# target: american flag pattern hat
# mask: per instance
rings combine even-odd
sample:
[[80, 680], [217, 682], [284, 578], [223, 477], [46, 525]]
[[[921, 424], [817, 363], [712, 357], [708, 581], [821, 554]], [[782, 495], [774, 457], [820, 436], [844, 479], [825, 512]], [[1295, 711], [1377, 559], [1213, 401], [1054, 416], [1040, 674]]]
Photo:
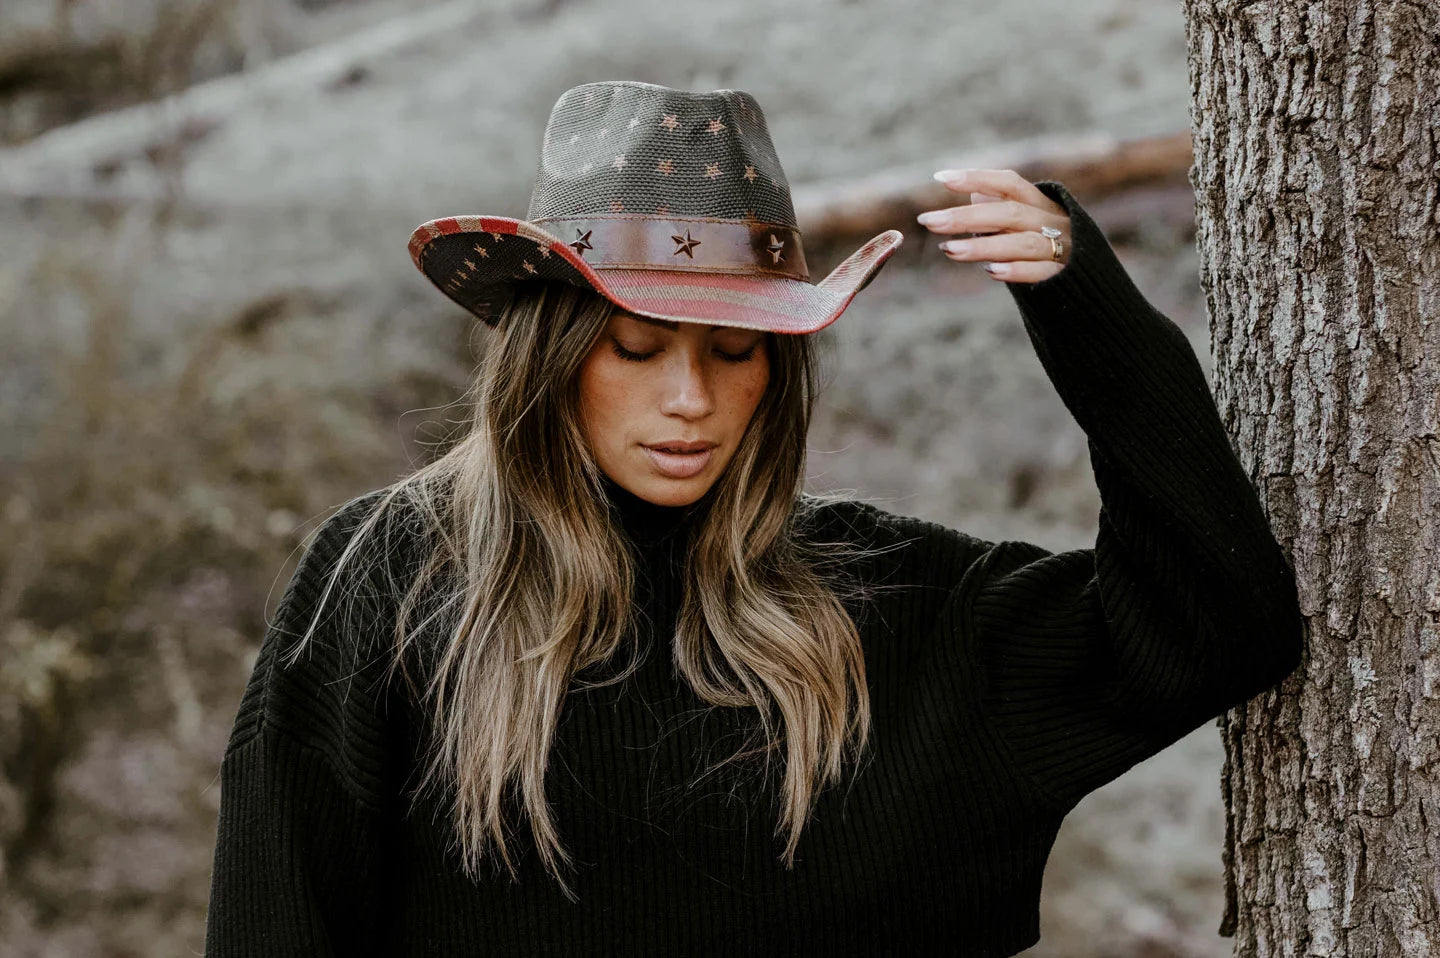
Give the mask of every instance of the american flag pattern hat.
[[763, 112], [752, 96], [736, 89], [696, 93], [633, 81], [602, 81], [575, 86], [558, 97], [548, 121], [526, 220], [486, 215], [449, 216], [425, 222], [413, 231], [408, 246], [415, 265], [446, 295], [493, 327], [517, 281], [550, 279], [592, 288], [630, 313], [661, 319], [728, 325], [798, 334], [817, 331], [833, 322], [903, 241], [899, 230], [886, 230], [858, 248], [818, 283], [811, 283], [787, 181], [772, 144]]

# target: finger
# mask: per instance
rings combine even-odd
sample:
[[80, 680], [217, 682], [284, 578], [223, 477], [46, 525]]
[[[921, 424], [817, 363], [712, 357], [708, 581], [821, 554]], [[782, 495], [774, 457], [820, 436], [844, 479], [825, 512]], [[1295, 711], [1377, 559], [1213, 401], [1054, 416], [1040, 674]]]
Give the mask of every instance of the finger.
[[1014, 200], [1003, 199], [990, 202], [960, 206], [926, 212], [917, 217], [917, 222], [933, 232], [944, 233], [987, 233], [1005, 231], [1038, 230], [1044, 226], [1052, 226], [1067, 233], [1069, 225], [1068, 216], [1053, 214]]
[[1053, 247], [1048, 239], [1035, 231], [1020, 231], [963, 239], [955, 239], [938, 244], [940, 248], [949, 258], [959, 261], [1010, 261], [1027, 260], [1052, 262]]
[[937, 172], [934, 176], [949, 189], [956, 192], [982, 192], [1034, 206], [1052, 212], [1063, 211], [1060, 207], [1028, 180], [1012, 169], [988, 169], [967, 168]]
[[1004, 199], [998, 196], [982, 192], [975, 192], [971, 194], [971, 204], [1002, 201]]
[[1014, 261], [1016, 262], [999, 262], [992, 264], [997, 271], [986, 270], [987, 274], [997, 280], [1009, 283], [1033, 283], [1048, 279], [1060, 272], [1066, 264], [1054, 262]]

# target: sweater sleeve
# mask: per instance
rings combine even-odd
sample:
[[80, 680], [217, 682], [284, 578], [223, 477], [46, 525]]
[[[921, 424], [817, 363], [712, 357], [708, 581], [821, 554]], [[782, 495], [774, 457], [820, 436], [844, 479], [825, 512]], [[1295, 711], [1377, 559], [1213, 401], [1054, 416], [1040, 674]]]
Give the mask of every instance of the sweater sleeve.
[[974, 639], [986, 705], [1017, 764], [1058, 808], [1066, 812], [1087, 794], [1229, 709], [1276, 685], [1297, 668], [1303, 651], [1303, 622], [1293, 575], [1225, 430], [1200, 364], [1183, 331], [1149, 304], [1131, 281], [1099, 228], [1061, 184], [1047, 180], [1036, 184], [1071, 216], [1072, 255], [1060, 273], [1036, 284], [1007, 284], [1037, 354], [1060, 397], [1084, 432], [1102, 506], [1094, 548], [1055, 553], [1022, 541], [994, 543], [967, 571], [956, 591], [962, 620]]
[[354, 499], [323, 524], [297, 566], [264, 637], [221, 764], [221, 797], [206, 932], [206, 955], [215, 958], [354, 955], [372, 954], [376, 939], [381, 863], [383, 740], [374, 684], [365, 676], [374, 663], [356, 661], [357, 642], [340, 640], [355, 619], [323, 614], [311, 642], [292, 664], [286, 654], [307, 629], [333, 566], [371, 497]]

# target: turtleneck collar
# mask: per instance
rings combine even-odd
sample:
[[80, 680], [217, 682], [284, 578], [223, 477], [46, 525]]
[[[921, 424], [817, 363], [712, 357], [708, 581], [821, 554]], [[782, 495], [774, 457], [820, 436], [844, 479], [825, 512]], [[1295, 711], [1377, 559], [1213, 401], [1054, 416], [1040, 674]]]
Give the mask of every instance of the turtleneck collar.
[[666, 506], [653, 503], [638, 496], [621, 486], [607, 474], [602, 476], [602, 490], [626, 534], [637, 543], [652, 544], [670, 538], [688, 526], [700, 512], [700, 502], [682, 506]]

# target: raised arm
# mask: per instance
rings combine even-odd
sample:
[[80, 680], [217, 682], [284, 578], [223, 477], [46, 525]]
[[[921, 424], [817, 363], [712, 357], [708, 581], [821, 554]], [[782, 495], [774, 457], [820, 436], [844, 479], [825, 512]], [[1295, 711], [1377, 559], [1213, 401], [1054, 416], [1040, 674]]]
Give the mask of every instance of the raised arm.
[[1057, 553], [1023, 542], [996, 543], [968, 571], [954, 595], [986, 683], [986, 703], [1022, 769], [1062, 809], [1228, 709], [1279, 683], [1298, 666], [1304, 643], [1294, 576], [1265, 519], [1258, 497], [1231, 445], [1196, 356], [1180, 328], [1152, 307], [1135, 287], [1097, 225], [1059, 182], [1045, 181], [1034, 185], [1069, 216], [1069, 263], [1038, 282], [1007, 281], [1035, 350], [1060, 397], [1085, 433], [1102, 504], [1095, 547]]
[[292, 665], [283, 657], [308, 626], [328, 574], [370, 497], [354, 500], [324, 523], [300, 561], [263, 640], [259, 656], [242, 700], [221, 768], [221, 800], [206, 933], [206, 955], [212, 958], [262, 958], [374, 955], [378, 918], [383, 912], [377, 880], [382, 873], [380, 830], [386, 802], [382, 785], [384, 738], [376, 720], [374, 687], [367, 677], [371, 665], [356, 661], [356, 642], [343, 640], [342, 618], [325, 615], [310, 645]]

